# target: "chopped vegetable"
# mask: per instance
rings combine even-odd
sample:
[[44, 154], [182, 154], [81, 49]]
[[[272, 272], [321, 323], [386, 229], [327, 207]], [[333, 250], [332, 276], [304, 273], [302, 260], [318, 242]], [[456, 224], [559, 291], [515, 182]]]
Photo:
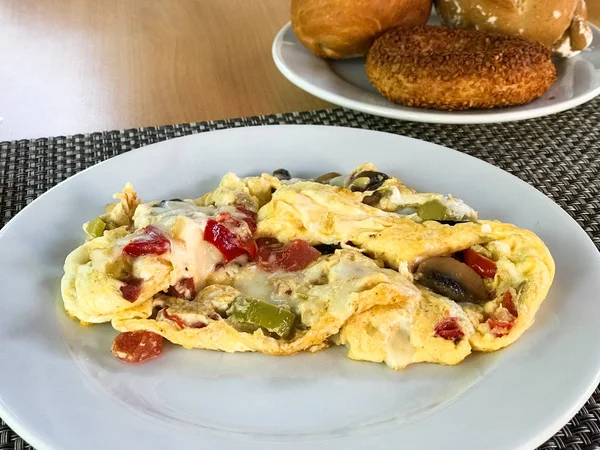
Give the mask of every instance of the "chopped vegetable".
[[253, 329], [262, 328], [283, 338], [289, 336], [295, 326], [296, 316], [294, 313], [285, 308], [268, 303], [257, 299], [242, 297], [237, 297], [231, 304], [227, 312], [228, 318], [245, 326], [249, 326]]
[[223, 224], [213, 219], [208, 219], [204, 233], [204, 240], [215, 246], [222, 254], [226, 262], [230, 262], [234, 259], [247, 253], [253, 258], [256, 257], [257, 247], [254, 239], [243, 240]]
[[447, 297], [455, 301], [460, 302], [481, 303], [488, 300], [488, 294], [486, 290], [482, 279], [475, 271], [465, 264], [450, 257], [435, 257], [427, 260], [419, 265], [416, 278], [418, 282], [429, 288], [436, 293]]
[[196, 292], [195, 283], [193, 278], [182, 278], [176, 285], [170, 286], [167, 292], [170, 296], [174, 297], [181, 298], [188, 300], [192, 300], [196, 296]]
[[325, 184], [329, 184], [329, 182], [333, 179], [341, 176], [342, 175], [336, 172], [330, 172], [323, 175], [322, 175], [315, 179], [315, 182]]
[[375, 206], [381, 201], [382, 197], [383, 194], [379, 191], [374, 191], [373, 194], [365, 196], [362, 201], [362, 203], [363, 203], [370, 206]]
[[435, 336], [440, 337], [447, 340], [452, 340], [456, 343], [465, 335], [461, 328], [456, 317], [447, 317], [438, 323], [435, 328], [434, 331]]
[[417, 215], [424, 221], [432, 220], [433, 221], [442, 221], [455, 219], [449, 213], [447, 207], [437, 200], [432, 200], [420, 205], [417, 209]]
[[206, 322], [199, 320], [191, 323], [187, 322], [187, 324], [181, 317], [176, 314], [169, 314], [167, 310], [169, 308], [165, 308], [161, 310], [161, 314], [163, 318], [168, 320], [176, 324], [180, 329], [189, 328], [194, 328], [199, 329], [204, 328], [208, 325]]
[[89, 222], [85, 226], [85, 231], [90, 237], [94, 238], [101, 237], [106, 227], [106, 223], [99, 217], [98, 217]]
[[515, 318], [518, 317], [518, 311], [514, 302], [512, 293], [510, 291], [506, 291], [503, 296], [502, 305], [502, 306], [508, 310], [510, 314], [514, 316]]
[[333, 254], [336, 252], [334, 251], [341, 249], [341, 246], [338, 244], [333, 245], [325, 244], [320, 244], [313, 247], [322, 254], [326, 255]]
[[258, 255], [257, 262], [261, 268], [269, 272], [278, 271], [292, 272], [301, 270], [305, 268], [314, 261], [321, 256], [321, 253], [305, 241], [298, 239], [286, 244], [280, 243], [276, 238], [260, 238], [257, 240], [258, 250]]
[[348, 187], [353, 191], [363, 192], [368, 191], [373, 191], [379, 188], [390, 177], [386, 174], [381, 172], [371, 171], [362, 171], [354, 176]]
[[447, 225], [452, 226], [459, 224], [464, 223], [470, 222], [466, 220], [440, 220], [436, 222]]
[[499, 321], [489, 318], [486, 323], [488, 324], [492, 333], [496, 337], [501, 337], [509, 333], [514, 325], [514, 320], [513, 322]]
[[108, 264], [106, 268], [106, 274], [110, 277], [122, 281], [124, 281], [131, 278], [133, 270], [131, 263], [127, 259], [123, 258], [120, 258]]
[[172, 199], [165, 200], [161, 200], [158, 204], [159, 207], [164, 207], [166, 206], [168, 202], [183, 202], [185, 201], [179, 198], [170, 198]]
[[136, 301], [139, 297], [141, 293], [142, 289], [142, 284], [143, 280], [138, 278], [133, 278], [126, 281], [124, 285], [120, 287], [120, 290], [124, 299], [132, 303]]
[[166, 308], [162, 310], [162, 314], [164, 318], [168, 320], [173, 322], [181, 329], [185, 328], [185, 324], [181, 319], [180, 317], [176, 315], [172, 315], [167, 312], [167, 308]]
[[272, 175], [282, 181], [291, 179], [291, 175], [289, 171], [285, 169], [281, 168], [274, 171], [273, 171]]
[[[215, 246], [224, 256], [225, 262], [229, 262], [238, 257], [248, 253], [252, 259], [256, 257], [257, 247], [252, 235], [256, 230], [256, 213], [241, 205], [237, 205], [238, 212], [242, 213], [245, 216], [240, 220], [236, 220], [227, 212], [221, 212], [213, 219], [208, 219], [204, 233], [204, 240]], [[245, 222], [247, 229], [241, 228]]]
[[462, 255], [465, 263], [470, 267], [478, 274], [483, 277], [490, 278], [494, 278], [496, 274], [497, 270], [496, 263], [492, 260], [481, 254], [471, 249], [467, 249], [462, 252]]
[[250, 230], [253, 235], [256, 231], [257, 227], [257, 213], [253, 211], [249, 210], [249, 209], [242, 205], [237, 205], [236, 208], [241, 212], [245, 214], [245, 218], [241, 219], [247, 224], [250, 229]]
[[124, 253], [131, 256], [156, 255], [160, 255], [169, 251], [171, 246], [170, 241], [166, 235], [157, 227], [153, 225], [150, 225], [142, 229], [143, 234], [129, 242], [123, 249]]

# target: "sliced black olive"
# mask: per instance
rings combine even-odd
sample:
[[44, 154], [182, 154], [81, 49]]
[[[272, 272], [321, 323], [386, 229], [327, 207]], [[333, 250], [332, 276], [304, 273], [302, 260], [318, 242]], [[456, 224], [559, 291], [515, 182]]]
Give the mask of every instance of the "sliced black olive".
[[438, 222], [442, 224], [444, 224], [452, 226], [457, 225], [455, 224], [466, 223], [470, 221], [454, 220], [439, 220]]
[[419, 265], [415, 279], [420, 283], [436, 293], [447, 297], [455, 301], [459, 302], [482, 303], [488, 300], [488, 294], [486, 290], [482, 279], [475, 271], [465, 264], [450, 257], [434, 257], [425, 261]]
[[380, 191], [376, 191], [372, 194], [364, 197], [362, 202], [370, 206], [374, 206], [378, 204], [382, 197], [382, 195]]
[[157, 305], [153, 307], [151, 315], [151, 316], [148, 318], [153, 320], [157, 318], [158, 314], [163, 308], [163, 306], [162, 306]]
[[282, 181], [291, 179], [291, 175], [289, 171], [285, 169], [281, 168], [279, 169], [278, 169], [273, 172], [273, 176], [277, 178]]
[[362, 192], [374, 190], [378, 189], [389, 177], [387, 174], [381, 172], [371, 171], [362, 171], [355, 176], [349, 187], [353, 191], [357, 191]]
[[341, 246], [338, 244], [331, 245], [329, 244], [321, 244], [314, 246], [316, 250], [317, 250], [322, 254], [331, 254], [335, 253], [336, 250], [341, 249]]
[[338, 177], [342, 175], [336, 172], [329, 172], [315, 179], [315, 183], [316, 182], [324, 184], [329, 184], [329, 182], [333, 179]]
[[183, 200], [179, 198], [171, 198], [173, 199], [165, 200], [160, 201], [159, 205], [157, 206], [161, 207], [164, 207], [167, 201], [172, 202], [183, 202]]

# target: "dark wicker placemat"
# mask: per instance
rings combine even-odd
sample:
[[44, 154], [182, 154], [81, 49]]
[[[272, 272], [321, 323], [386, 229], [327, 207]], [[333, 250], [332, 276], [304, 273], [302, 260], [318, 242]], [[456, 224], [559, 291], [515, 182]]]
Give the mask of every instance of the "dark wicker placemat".
[[[447, 146], [475, 156], [512, 173], [539, 189], [562, 206], [592, 238], [596, 246], [600, 249], [600, 98], [571, 111], [541, 119], [505, 124], [459, 126], [424, 124], [389, 120], [342, 109], [287, 114], [96, 133], [0, 143], [0, 227], [31, 201], [57, 183], [82, 170], [99, 162], [135, 148], [171, 138], [218, 129], [269, 124], [315, 124], [365, 128], [401, 134]], [[577, 415], [551, 439], [540, 448], [544, 450], [557, 449], [600, 450], [600, 390], [596, 389], [595, 393]], [[0, 420], [0, 450], [32, 449]]]

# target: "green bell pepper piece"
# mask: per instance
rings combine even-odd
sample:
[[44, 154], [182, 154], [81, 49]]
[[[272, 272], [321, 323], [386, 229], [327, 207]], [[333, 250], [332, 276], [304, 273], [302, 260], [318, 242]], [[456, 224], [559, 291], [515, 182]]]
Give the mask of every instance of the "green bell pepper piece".
[[230, 305], [227, 311], [228, 318], [244, 326], [254, 330], [261, 328], [277, 335], [282, 338], [286, 338], [291, 333], [294, 328], [296, 319], [296, 315], [287, 309], [267, 302], [256, 299], [243, 297], [237, 297]]

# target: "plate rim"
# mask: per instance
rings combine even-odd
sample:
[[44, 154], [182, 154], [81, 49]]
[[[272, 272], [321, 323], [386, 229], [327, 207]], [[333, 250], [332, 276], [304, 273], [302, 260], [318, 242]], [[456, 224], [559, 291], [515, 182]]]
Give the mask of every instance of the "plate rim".
[[[460, 125], [471, 124], [483, 124], [513, 122], [549, 116], [574, 108], [590, 101], [600, 94], [600, 84], [594, 89], [582, 95], [557, 104], [552, 104], [533, 109], [521, 111], [512, 111], [511, 107], [503, 109], [497, 109], [496, 112], [477, 115], [464, 115], [460, 111], [448, 112], [413, 108], [395, 104], [389, 101], [390, 106], [382, 106], [374, 105], [349, 98], [343, 95], [320, 87], [308, 80], [298, 75], [288, 64], [283, 56], [283, 36], [290, 31], [293, 33], [291, 21], [284, 25], [276, 35], [272, 44], [271, 52], [274, 63], [282, 75], [295, 86], [316, 97], [335, 105], [373, 115], [392, 119], [425, 123], [450, 124]], [[594, 34], [600, 36], [600, 28], [589, 22]], [[317, 56], [311, 53], [311, 57], [318, 58]]]
[[[22, 212], [29, 209], [48, 193], [78, 176], [114, 159], [118, 159], [130, 155], [135, 155], [144, 151], [146, 147], [167, 145], [172, 141], [190, 140], [198, 139], [198, 136], [220, 132], [235, 133], [259, 132], [255, 129], [286, 128], [301, 128], [338, 129], [342, 132], [349, 131], [368, 134], [380, 134], [393, 136], [401, 139], [420, 142], [425, 144], [452, 152], [457, 156], [475, 160], [500, 172], [532, 190], [541, 199], [550, 205], [579, 228], [581, 236], [585, 236], [586, 244], [595, 250], [599, 259], [598, 250], [587, 232], [578, 224], [576, 220], [554, 201], [536, 188], [518, 177], [507, 171], [486, 161], [468, 154], [439, 144], [394, 133], [367, 129], [344, 126], [312, 125], [300, 124], [279, 124], [277, 125], [263, 125], [247, 127], [240, 127], [206, 131], [206, 132], [166, 140], [142, 146], [93, 165], [67, 178], [43, 193], [16, 214], [0, 231], [0, 239], [11, 224], [12, 225]], [[557, 431], [575, 415], [588, 400], [600, 382], [600, 361], [598, 361], [595, 379], [589, 386], [587, 390], [581, 392], [577, 400], [571, 402], [571, 408], [565, 409], [551, 424], [544, 427], [545, 432], [541, 432], [531, 436], [529, 442], [523, 443], [523, 448], [530, 444], [541, 445], [554, 435]], [[36, 436], [35, 432], [29, 432], [27, 428], [18, 417], [12, 414], [11, 408], [0, 397], [0, 415], [3, 419], [13, 430], [30, 444], [41, 450], [54, 448]]]

